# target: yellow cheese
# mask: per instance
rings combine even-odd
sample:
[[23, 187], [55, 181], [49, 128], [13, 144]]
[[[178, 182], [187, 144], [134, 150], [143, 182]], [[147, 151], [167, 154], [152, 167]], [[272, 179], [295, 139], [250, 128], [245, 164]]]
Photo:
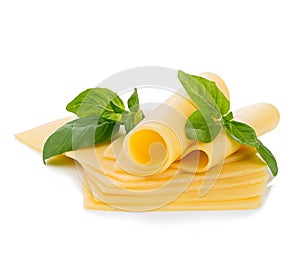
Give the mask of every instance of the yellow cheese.
[[[114, 180], [118, 185], [122, 185], [124, 188], [137, 186], [141, 185], [146, 186], [148, 181], [150, 185], [156, 183], [154, 184], [164, 185], [167, 181], [171, 181], [176, 185], [180, 184], [176, 181], [181, 181], [188, 182], [188, 179], [202, 181], [203, 179], [212, 180], [220, 179], [230, 177], [235, 177], [247, 175], [261, 171], [266, 169], [265, 163], [260, 160], [259, 158], [252, 154], [245, 153], [245, 149], [235, 153], [236, 161], [232, 161], [220, 166], [212, 172], [197, 173], [196, 175], [175, 169], [169, 169], [162, 173], [144, 177], [130, 174], [123, 171], [114, 171], [114, 161], [103, 157], [103, 152], [108, 144], [96, 146], [95, 148], [87, 148], [79, 150], [75, 152], [66, 153], [66, 155], [77, 160], [83, 167], [88, 168], [98, 174], [107, 176], [110, 180]], [[253, 152], [252, 148], [250, 152]]]
[[[90, 147], [71, 152], [66, 153], [66, 155], [76, 160], [86, 167], [89, 167], [98, 173], [103, 174], [109, 177], [126, 183], [133, 184], [137, 183], [138, 185], [146, 180], [158, 182], [163, 180], [165, 182], [171, 179], [176, 182], [176, 179], [184, 178], [186, 182], [191, 175], [187, 172], [179, 170], [180, 166], [179, 161], [177, 161], [168, 169], [162, 173], [149, 176], [138, 176], [130, 174], [121, 170], [115, 170], [115, 161], [104, 157], [104, 152], [109, 144], [102, 144], [94, 147]], [[231, 177], [244, 175], [266, 169], [265, 168], [265, 164], [257, 158], [251, 156], [255, 155], [255, 150], [252, 148], [244, 147], [238, 151], [225, 161], [225, 165], [219, 166], [214, 170], [205, 173], [197, 174], [197, 177], [204, 177], [212, 179], [221, 178], [225, 175], [230, 175]], [[243, 163], [247, 162], [247, 169], [244, 170]], [[192, 177], [194, 177], [193, 173]]]
[[[79, 162], [83, 169], [84, 176], [83, 189], [85, 209], [104, 210], [146, 211], [151, 210], [165, 211], [188, 210], [208, 210], [251, 209], [256, 208], [260, 205], [267, 188], [270, 177], [265, 164], [256, 154], [256, 150], [246, 146], [242, 146], [228, 137], [224, 132], [211, 144], [206, 144], [186, 139], [184, 127], [187, 118], [196, 108], [192, 102], [181, 94], [175, 94], [170, 98], [126, 136], [115, 140], [112, 145], [108, 143], [64, 153], [64, 155]], [[253, 127], [259, 135], [272, 130], [278, 124], [279, 114], [275, 107], [269, 104], [255, 104], [235, 112], [235, 118], [245, 122]], [[70, 117], [49, 123], [17, 135], [16, 138], [31, 147], [41, 152], [46, 139], [57, 129], [74, 118]], [[224, 94], [229, 98], [228, 90], [224, 82], [217, 76], [207, 72], [205, 77], [215, 81]]]
[[[237, 176], [222, 174], [223, 178], [213, 179], [207, 179], [203, 176], [195, 177], [190, 183], [186, 184], [185, 178], [176, 178], [173, 182], [172, 179], [149, 180], [145, 179], [137, 182], [127, 182], [115, 179], [98, 172], [89, 167], [84, 166], [84, 171], [91, 177], [102, 191], [108, 194], [128, 194], [128, 191], [148, 191], [155, 190], [157, 194], [172, 193], [177, 193], [181, 190], [183, 185], [185, 186], [185, 190], [192, 190], [200, 193], [200, 188], [203, 194], [208, 192], [203, 192], [211, 188], [215, 190], [221, 190], [236, 189], [242, 186], [251, 185], [257, 183], [257, 181], [262, 181], [267, 182], [270, 176], [266, 169], [257, 171], [248, 170], [248, 174]], [[133, 195], [140, 195], [144, 193], [135, 192]]]
[[[173, 168], [169, 168], [163, 173], [146, 177], [137, 176], [122, 172], [114, 171], [114, 161], [103, 157], [103, 153], [110, 144], [103, 144], [97, 146], [66, 153], [65, 155], [75, 159], [81, 163], [85, 174], [84, 193], [85, 207], [89, 209], [104, 209], [108, 210], [119, 209], [133, 211], [157, 210], [162, 211], [182, 210], [249, 209], [258, 207], [261, 201], [261, 197], [266, 191], [266, 184], [269, 180], [269, 175], [266, 170], [265, 164], [254, 154], [255, 152], [252, 148], [244, 147], [228, 158], [226, 162], [216, 174], [199, 173], [195, 175], [182, 171], [178, 171], [179, 165], [173, 164]], [[40, 152], [47, 137], [71, 118], [66, 118], [33, 129], [17, 135], [18, 139]], [[100, 200], [109, 202], [110, 206]]]
[[[212, 203], [217, 203], [220, 205], [220, 209], [222, 209], [222, 202], [225, 206], [229, 201], [234, 201], [246, 199], [263, 195], [268, 188], [263, 184], [248, 186], [244, 188], [237, 190], [225, 190], [222, 192], [209, 192], [208, 195], [211, 196], [211, 199], [202, 198], [194, 194], [183, 193], [180, 197], [175, 197], [171, 194], [167, 194], [163, 196], [157, 196], [153, 197], [141, 196], [131, 197], [123, 195], [116, 196], [114, 195], [108, 195], [104, 193], [96, 187], [90, 179], [88, 187], [92, 192], [95, 201], [99, 201], [104, 202], [114, 207], [127, 211], [146, 211], [158, 209], [159, 211], [164, 206], [170, 203], [174, 203], [189, 206], [196, 204], [208, 205]], [[223, 200], [218, 200], [221, 196]]]
[[193, 190], [195, 191], [188, 190], [182, 193], [173, 193], [157, 194], [153, 192], [149, 191], [131, 192], [127, 191], [127, 194], [118, 194], [114, 193], [110, 194], [103, 191], [93, 177], [88, 176], [88, 185], [91, 190], [93, 190], [93, 194], [96, 199], [107, 202], [112, 205], [130, 205], [138, 207], [147, 207], [155, 205], [159, 207], [171, 201], [176, 200], [179, 202], [192, 202], [199, 201], [203, 202], [220, 201], [225, 201], [241, 199], [261, 195], [267, 190], [266, 181], [265, 183], [264, 179], [258, 180], [256, 184], [247, 185], [236, 188], [220, 190], [215, 190], [214, 188], [208, 193], [204, 196], [199, 196], [198, 190]]
[[[163, 207], [166, 204], [175, 200], [178, 204], [194, 203], [215, 202], [227, 201], [244, 199], [263, 195], [267, 189], [267, 183], [270, 177], [265, 165], [256, 155], [241, 161], [232, 162], [227, 164], [222, 167], [220, 176], [215, 175], [215, 178], [207, 178], [204, 173], [198, 174], [191, 179], [187, 179], [189, 175], [185, 174], [179, 177], [156, 179], [155, 178], [149, 179], [146, 177], [137, 181], [127, 182], [126, 177], [116, 179], [90, 166], [82, 164], [86, 177], [85, 183], [92, 192], [96, 200], [103, 201], [115, 207], [129, 211], [144, 211]], [[104, 160], [104, 162], [111, 160]]]
[[[178, 169], [193, 173], [200, 173], [208, 170], [217, 164], [223, 161], [229, 156], [241, 148], [242, 145], [228, 136], [224, 129], [212, 143], [203, 143], [188, 140], [185, 136], [184, 126], [184, 122], [176, 124], [179, 119], [174, 120], [173, 127], [174, 131], [159, 122], [158, 117], [156, 122], [146, 120], [144, 123], [137, 127], [128, 135], [120, 138], [115, 141], [104, 151], [104, 156], [109, 159], [113, 159], [117, 156], [116, 160], [119, 167], [127, 172], [131, 174], [142, 176], [149, 176], [155, 174], [164, 172], [169, 167]], [[235, 119], [250, 125], [256, 132], [258, 136], [270, 131], [276, 127], [279, 121], [279, 112], [273, 105], [265, 103], [258, 103], [242, 108], [234, 112]], [[177, 103], [183, 100], [176, 95], [171, 97], [172, 104], [178, 109]], [[180, 134], [175, 136], [175, 131]], [[178, 158], [182, 160], [174, 162]], [[116, 167], [117, 172], [121, 170]], [[183, 105], [188, 108], [188, 104]], [[157, 113], [164, 118], [161, 113]], [[185, 114], [188, 112], [184, 109]], [[192, 106], [189, 107], [194, 110]]]
[[63, 118], [34, 128], [24, 132], [15, 135], [16, 138], [23, 143], [37, 151], [42, 152], [44, 144], [49, 136], [66, 123], [74, 119], [74, 117], [66, 117], [68, 118]]
[[[126, 172], [137, 175], [143, 176], [147, 176], [163, 172], [192, 145], [196, 142], [188, 139], [187, 138], [184, 129], [187, 119], [197, 108], [195, 104], [185, 94], [176, 93], [159, 106], [122, 140], [122, 146], [120, 147], [120, 140], [112, 143], [113, 149], [109, 148], [107, 154], [108, 158], [112, 150], [115, 152], [117, 165]], [[229, 99], [229, 94], [226, 86], [222, 79], [215, 74], [205, 73], [205, 77], [214, 80], [225, 95]]]
[[[226, 201], [202, 202], [193, 202], [179, 203], [175, 200], [159, 208], [153, 210], [160, 211], [176, 211], [211, 210], [245, 210], [258, 208], [261, 204], [264, 196], [257, 196], [251, 198], [236, 200]], [[85, 185], [83, 185], [84, 207], [89, 210], [95, 210], [118, 211], [124, 211], [124, 207], [116, 207], [108, 204], [102, 201], [96, 200], [93, 195], [89, 188]]]
[[[243, 146], [241, 144], [229, 137], [229, 136], [224, 129], [212, 143], [206, 143], [198, 142], [187, 149], [182, 156], [183, 157], [180, 165], [182, 170], [194, 172], [196, 166], [196, 172], [200, 173], [208, 170], [215, 165], [223, 161]], [[274, 129], [279, 122], [280, 116], [278, 110], [273, 105], [265, 103], [258, 103], [240, 109], [234, 112], [234, 118], [251, 126], [256, 132], [257, 136], [262, 135]]]
[[[263, 194], [266, 190], [266, 184], [269, 179], [269, 175], [266, 170], [266, 166], [257, 156], [253, 155], [253, 149], [243, 148], [226, 164], [217, 169], [216, 174], [211, 174], [203, 173], [194, 175], [190, 173], [177, 171], [176, 169], [169, 169], [163, 173], [151, 176], [144, 177], [132, 175], [125, 172], [116, 172], [114, 169], [114, 161], [103, 157], [107, 144], [103, 144], [92, 148], [87, 148], [72, 152], [66, 154], [74, 158], [81, 163], [86, 175], [87, 181], [85, 182], [97, 200], [103, 201], [113, 206], [123, 210], [132, 211], [144, 211], [159, 208], [163, 206], [170, 201], [177, 200], [178, 204], [185, 204], [189, 200], [191, 204], [200, 202], [223, 201], [234, 200], [255, 197]], [[246, 153], [247, 149], [252, 153]], [[183, 193], [178, 199], [176, 198]], [[204, 195], [203, 199], [200, 194]], [[240, 206], [235, 205], [236, 208]]]
[[[194, 141], [188, 140], [184, 132], [177, 130], [184, 127], [187, 117], [197, 108], [184, 96], [179, 94], [175, 94], [156, 109], [123, 139], [121, 150], [115, 154], [117, 157], [116, 162], [123, 170], [135, 175], [146, 176], [162, 172], [166, 170], [175, 160], [179, 158], [182, 153], [194, 143]], [[112, 142], [113, 152], [119, 149], [114, 145], [119, 145], [120, 141]]]
[[[185, 124], [187, 119], [197, 108], [192, 101], [188, 99], [185, 95], [177, 93], [173, 95], [157, 108], [134, 129], [128, 135], [121, 137], [113, 142], [104, 153], [105, 157], [111, 159], [116, 159], [116, 170], [123, 170], [131, 174], [142, 176], [148, 176], [164, 172], [178, 159], [183, 159], [180, 163], [180, 169], [190, 172], [201, 172], [206, 171], [232, 154], [241, 148], [241, 144], [232, 139], [227, 135], [225, 130], [222, 130], [218, 137], [212, 143], [203, 143], [187, 139], [185, 132]], [[279, 112], [272, 104], [261, 103], [248, 106], [234, 112], [235, 120], [239, 120], [253, 127], [257, 135], [261, 135], [275, 128], [279, 121]], [[209, 73], [203, 73], [203, 76], [216, 82], [221, 91], [229, 98], [229, 92], [223, 80], [216, 75]]]

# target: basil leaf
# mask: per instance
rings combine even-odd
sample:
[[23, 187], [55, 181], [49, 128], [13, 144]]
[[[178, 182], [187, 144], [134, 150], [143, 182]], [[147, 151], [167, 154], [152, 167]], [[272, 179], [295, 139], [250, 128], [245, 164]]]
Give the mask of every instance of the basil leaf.
[[145, 116], [141, 110], [139, 108], [137, 112], [131, 112], [129, 113], [124, 115], [124, 122], [126, 133], [129, 133], [139, 122], [143, 120]]
[[229, 121], [224, 124], [229, 135], [234, 139], [243, 144], [256, 148], [259, 154], [266, 163], [270, 169], [274, 177], [275, 176], [276, 176], [278, 172], [278, 168], [277, 163], [275, 158], [268, 148], [264, 146], [262, 142], [258, 139], [254, 130], [254, 129], [246, 124], [240, 122], [234, 121]]
[[140, 121], [144, 119], [144, 114], [140, 108], [139, 103], [139, 99], [137, 91], [137, 89], [135, 88], [133, 93], [130, 97], [127, 102], [128, 107], [131, 112], [128, 113], [123, 115], [124, 117], [123, 119], [125, 127], [126, 133], [130, 132]]
[[224, 124], [227, 131], [230, 136], [235, 140], [242, 144], [247, 145], [254, 147], [258, 147], [258, 141], [257, 136], [253, 128], [244, 123], [232, 120], [232, 121], [227, 122]]
[[223, 116], [222, 120], [223, 120], [224, 123], [231, 121], [233, 118], [233, 113], [231, 112], [230, 111], [227, 115]]
[[127, 103], [129, 110], [133, 112], [137, 112], [139, 108], [139, 98], [137, 92], [137, 88], [134, 88], [134, 92], [133, 93], [128, 100]]
[[[110, 103], [111, 107], [115, 113], [121, 113], [128, 112], [125, 109], [125, 107], [123, 101], [122, 102], [121, 98], [118, 97], [118, 99], [116, 98], [112, 101]], [[119, 102], [115, 102], [121, 100], [123, 106], [116, 105], [116, 104], [120, 104]]]
[[215, 118], [219, 119], [229, 111], [230, 107], [229, 101], [227, 99], [223, 94], [217, 87], [215, 83], [204, 78], [187, 74], [179, 70], [178, 73], [178, 77], [181, 83], [190, 97], [201, 110], [205, 113], [209, 114]]
[[275, 158], [269, 149], [265, 147], [261, 141], [258, 141], [259, 143], [257, 147], [257, 150], [260, 155], [265, 162], [266, 162], [272, 173], [274, 177], [276, 176], [278, 172], [278, 168], [277, 163]]
[[124, 123], [126, 134], [130, 132], [135, 126], [134, 120], [136, 113], [132, 112], [131, 112], [125, 116]]
[[111, 120], [118, 121], [119, 117], [113, 114], [118, 113], [122, 114], [122, 113], [126, 112], [124, 104], [120, 97], [114, 92], [108, 89], [102, 88], [90, 88], [81, 93], [67, 105], [66, 109], [71, 112], [75, 113], [78, 117], [97, 116], [99, 117], [103, 115], [106, 118]]
[[189, 117], [185, 125], [185, 130], [187, 137], [188, 138], [194, 140], [198, 140], [205, 143], [209, 143], [217, 137], [221, 130], [221, 125], [213, 120], [211, 117], [207, 116], [204, 117], [200, 110], [195, 110]]
[[224, 115], [228, 113], [230, 109], [230, 103], [229, 101], [217, 86], [216, 83], [205, 78], [198, 76], [192, 76], [197, 79], [197, 81], [201, 82], [210, 94], [211, 96], [214, 100], [221, 114]]
[[118, 130], [119, 125], [114, 122], [110, 122], [98, 117], [92, 116], [94, 117], [88, 117], [76, 119], [72, 121], [67, 123], [58, 129], [49, 137], [44, 145], [43, 152], [43, 158], [44, 164], [46, 159], [72, 150], [76, 150], [87, 146], [94, 145], [101, 143], [110, 139], [115, 132], [114, 126], [116, 125]]
[[107, 120], [113, 121], [116, 122], [121, 122], [123, 115], [123, 114], [112, 112], [110, 110], [106, 110], [106, 109], [101, 113], [101, 117]]

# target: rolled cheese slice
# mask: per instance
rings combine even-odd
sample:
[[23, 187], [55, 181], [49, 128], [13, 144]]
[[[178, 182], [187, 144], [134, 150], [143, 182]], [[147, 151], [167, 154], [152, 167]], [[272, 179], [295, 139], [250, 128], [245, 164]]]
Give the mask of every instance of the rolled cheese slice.
[[[163, 172], [190, 147], [196, 143], [196, 142], [187, 138], [184, 130], [187, 118], [197, 109], [196, 105], [184, 94], [176, 93], [159, 106], [148, 116], [133, 130], [126, 136], [112, 143], [112, 150], [110, 147], [106, 154], [109, 158], [109, 149], [115, 152], [117, 164], [121, 169], [131, 174], [143, 176], [147, 176]], [[215, 81], [217, 85], [227, 98], [229, 98], [228, 90], [223, 80], [215, 74], [209, 73], [203, 73], [203, 77]]]
[[[198, 142], [189, 147], [183, 154], [179, 169], [190, 172], [195, 172], [195, 165], [196, 167], [196, 172], [200, 173], [208, 170], [215, 165], [225, 160], [229, 156], [241, 148], [242, 144], [234, 140], [227, 134], [225, 130], [222, 130], [218, 137], [211, 143], [206, 143]], [[251, 126], [255, 131], [258, 137], [274, 129], [278, 125], [280, 117], [278, 110], [272, 104], [264, 103], [259, 103], [244, 107], [234, 112], [234, 119], [245, 123]], [[178, 163], [174, 164], [178, 166]]]

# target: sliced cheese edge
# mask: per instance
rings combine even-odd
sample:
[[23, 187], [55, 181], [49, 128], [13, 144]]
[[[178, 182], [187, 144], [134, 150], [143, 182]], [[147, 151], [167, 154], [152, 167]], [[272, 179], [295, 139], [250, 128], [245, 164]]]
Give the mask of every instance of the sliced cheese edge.
[[[261, 204], [265, 195], [266, 194], [262, 194], [262, 195], [250, 198], [245, 199], [228, 201], [214, 202], [193, 202], [179, 203], [175, 200], [171, 202], [160, 208], [154, 209], [154, 211], [188, 211], [211, 210], [245, 210], [254, 209], [258, 208]], [[96, 200], [91, 191], [86, 185], [83, 185], [83, 195], [84, 201], [83, 199], [85, 209], [89, 210], [108, 211], [124, 211], [124, 209], [122, 208], [115, 207], [104, 202], [99, 200]]]

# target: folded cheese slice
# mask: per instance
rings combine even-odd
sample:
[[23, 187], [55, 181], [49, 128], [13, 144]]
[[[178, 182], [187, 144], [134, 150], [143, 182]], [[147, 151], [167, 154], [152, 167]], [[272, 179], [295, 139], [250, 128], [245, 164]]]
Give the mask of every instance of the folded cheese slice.
[[[143, 176], [147, 176], [163, 172], [190, 147], [197, 142], [187, 139], [184, 129], [187, 119], [198, 107], [189, 99], [185, 93], [176, 93], [161, 104], [134, 129], [127, 135], [112, 143], [112, 148], [109, 148], [106, 154], [109, 159], [113, 150], [116, 157], [117, 164], [120, 168], [129, 173]], [[229, 92], [223, 80], [215, 74], [209, 73], [203, 73], [202, 76], [208, 79], [215, 81], [217, 85], [229, 100]]]
[[[208, 170], [215, 165], [225, 160], [229, 156], [241, 148], [242, 144], [234, 140], [227, 134], [225, 130], [222, 130], [218, 137], [212, 143], [206, 143], [198, 142], [189, 147], [183, 154], [180, 166], [181, 170], [192, 172], [195, 172], [195, 164], [196, 166], [196, 172], [199, 173]], [[272, 104], [264, 103], [259, 103], [244, 107], [234, 112], [234, 119], [245, 123], [251, 126], [255, 131], [258, 137], [274, 129], [278, 125], [280, 117], [278, 110]]]

